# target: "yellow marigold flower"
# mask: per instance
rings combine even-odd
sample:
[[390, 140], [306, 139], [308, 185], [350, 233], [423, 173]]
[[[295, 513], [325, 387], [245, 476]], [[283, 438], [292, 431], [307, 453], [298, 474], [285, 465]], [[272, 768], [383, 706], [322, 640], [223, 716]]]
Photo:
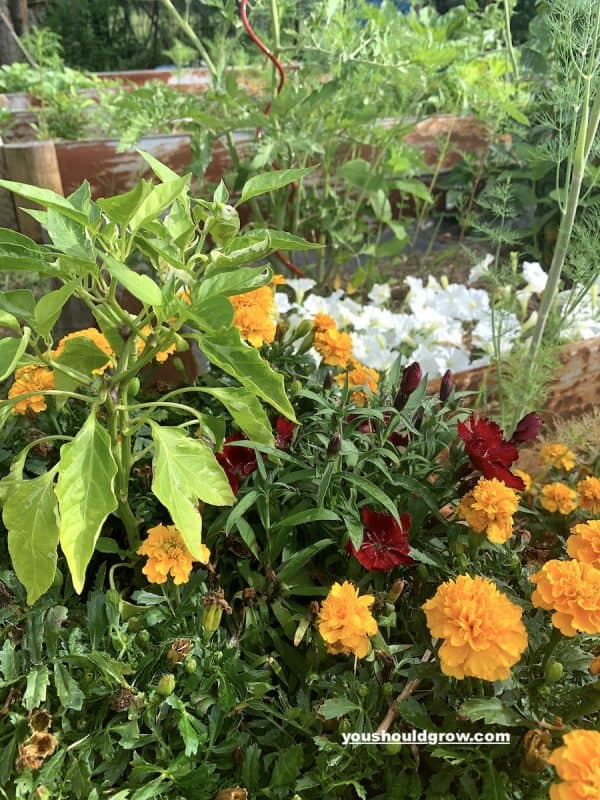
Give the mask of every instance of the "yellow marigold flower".
[[481, 478], [473, 490], [463, 497], [458, 508], [458, 514], [467, 521], [470, 527], [477, 533], [485, 532], [489, 541], [500, 544], [506, 542], [512, 534], [513, 526], [513, 515], [517, 511], [519, 503], [518, 493], [497, 479], [487, 479]]
[[[15, 372], [14, 381], [8, 392], [8, 398], [11, 399], [33, 391], [54, 389], [54, 375], [52, 371], [44, 367], [33, 364], [18, 368]], [[12, 407], [12, 413], [23, 415], [29, 410], [38, 413], [47, 409], [45, 397], [40, 394], [36, 394], [19, 401]]]
[[600, 731], [578, 729], [567, 733], [563, 737], [563, 745], [553, 751], [549, 758], [549, 762], [554, 766], [562, 782], [550, 786], [549, 800], [595, 800], [600, 797]]
[[547, 610], [553, 610], [552, 623], [566, 636], [574, 636], [579, 631], [591, 634], [600, 634], [600, 570], [591, 565], [572, 560], [566, 561], [550, 560], [538, 571], [530, 576], [530, 580], [537, 586], [531, 597], [532, 605]]
[[334, 319], [330, 315], [323, 313], [317, 313], [314, 318], [313, 325], [316, 331], [324, 331], [334, 329], [337, 327]]
[[[351, 359], [351, 368], [348, 374], [348, 382], [349, 386], [352, 391], [352, 400], [357, 405], [363, 407], [368, 403], [368, 395], [362, 388], [366, 386], [372, 394], [377, 390], [379, 379], [379, 373], [376, 371], [363, 365], [355, 359]], [[346, 374], [341, 374], [336, 377], [336, 382], [341, 386], [345, 386]]]
[[577, 493], [564, 483], [557, 482], [545, 485], [542, 489], [540, 503], [543, 508], [551, 512], [558, 512], [566, 516], [577, 508]]
[[374, 597], [370, 595], [359, 596], [358, 590], [350, 582], [346, 581], [342, 584], [334, 583], [326, 599], [322, 602], [318, 620], [319, 631], [327, 646], [328, 652], [336, 654], [352, 654], [359, 658], [363, 658], [368, 654], [370, 647], [369, 637], [373, 636], [378, 630], [377, 622], [369, 611], [374, 602]]
[[525, 471], [517, 468], [512, 470], [514, 474], [522, 479], [526, 487], [521, 491], [528, 492], [531, 488], [533, 481], [531, 475]]
[[600, 655], [593, 659], [589, 666], [589, 670], [592, 675], [600, 675]]
[[566, 543], [567, 552], [570, 556], [578, 561], [590, 564], [599, 569], [600, 569], [600, 520], [591, 520], [586, 523], [578, 524], [572, 527]]
[[510, 601], [508, 597], [498, 590], [491, 580], [477, 576], [462, 575], [439, 586], [435, 595], [422, 606], [427, 618], [427, 624], [432, 636], [445, 639], [439, 651], [442, 673], [459, 679], [474, 677], [490, 681], [506, 680], [509, 676], [511, 669], [519, 660], [527, 645], [527, 634], [522, 619], [522, 609]]
[[[151, 583], [164, 584], [170, 574], [173, 578], [176, 585], [186, 583], [189, 579], [194, 559], [187, 547], [184, 540], [176, 526], [160, 524], [148, 530], [148, 535], [146, 539], [137, 550], [138, 554], [147, 556], [148, 560], [142, 570]], [[202, 544], [201, 546], [203, 557], [200, 563], [207, 564], [210, 557], [210, 552], [206, 546]]]
[[546, 444], [541, 448], [540, 455], [542, 462], [568, 471], [573, 469], [575, 465], [575, 455], [566, 445], [556, 443], [552, 444]]
[[577, 489], [579, 496], [580, 506], [585, 510], [594, 513], [600, 513], [600, 479], [592, 476], [590, 476], [578, 482]]
[[352, 350], [352, 340], [349, 334], [341, 331], [335, 328], [317, 329], [314, 338], [314, 347], [321, 356], [324, 364], [332, 366], [346, 367], [350, 361]]
[[107, 368], [111, 367], [113, 363], [114, 351], [106, 338], [100, 331], [95, 328], [88, 328], [70, 333], [64, 336], [59, 342], [56, 349], [52, 351], [52, 357], [55, 359], [61, 355], [65, 348], [66, 342], [81, 337], [86, 338], [93, 342], [95, 346], [108, 356], [107, 362], [99, 368], [92, 370], [93, 374], [103, 374]]
[[[160, 363], [164, 363], [170, 355], [176, 352], [176, 343], [174, 342], [168, 346], [166, 350], [158, 352], [155, 357], [156, 361]], [[146, 342], [139, 337], [136, 344], [136, 351], [138, 356], [145, 350]], [[142, 329], [141, 333], [147, 338], [154, 332], [150, 325], [146, 325]]]
[[267, 285], [247, 293], [229, 297], [234, 309], [233, 325], [239, 329], [242, 337], [255, 347], [260, 347], [266, 343], [271, 343], [275, 337], [276, 327], [274, 319], [275, 313], [273, 298], [273, 290]]

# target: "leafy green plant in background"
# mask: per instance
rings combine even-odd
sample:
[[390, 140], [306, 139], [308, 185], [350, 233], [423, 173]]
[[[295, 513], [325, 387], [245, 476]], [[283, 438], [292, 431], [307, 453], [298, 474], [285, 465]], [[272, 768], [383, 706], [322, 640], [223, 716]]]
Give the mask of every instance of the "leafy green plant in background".
[[[33, 441], [17, 456], [2, 484], [3, 511], [14, 566], [33, 603], [55, 579], [57, 544], [64, 551], [76, 591], [82, 592], [86, 570], [107, 517], [115, 511], [126, 533], [125, 553], [133, 555], [140, 543], [139, 522], [129, 504], [130, 473], [142, 456], [132, 448], [142, 426], [148, 433], [146, 452], [154, 452], [154, 494], [168, 510], [194, 558], [206, 560], [200, 537], [202, 519], [197, 502], [232, 504], [235, 498], [212, 450], [222, 442], [220, 418], [162, 399], [146, 404], [136, 400], [142, 370], [162, 353], [200, 347], [206, 357], [238, 382], [216, 394], [243, 429], [265, 445], [273, 442], [270, 427], [260, 399], [293, 419], [281, 379], [232, 326], [233, 309], [227, 298], [269, 284], [272, 274], [269, 268], [247, 266], [272, 253], [283, 234], [265, 230], [259, 238], [240, 233], [236, 209], [226, 205], [227, 193], [222, 185], [211, 202], [190, 200], [189, 177], [179, 177], [149, 156], [145, 156], [162, 182], [155, 186], [145, 180], [125, 195], [91, 201], [87, 183], [67, 199], [35, 187], [3, 181], [3, 186], [47, 207], [47, 211], [30, 212], [47, 227], [52, 244], [43, 248], [21, 235], [4, 229], [1, 238], [3, 270], [30, 270], [58, 279], [62, 286], [36, 302], [28, 289], [4, 292], [0, 299], [6, 323], [20, 335], [1, 340], [2, 380], [16, 373], [17, 388], [2, 405], [2, 423], [30, 402], [38, 411], [50, 398], [61, 405], [73, 401], [87, 410], [79, 431], [73, 436], [54, 435]], [[72, 295], [82, 300], [94, 316], [100, 331], [65, 338], [53, 350], [52, 330], [65, 303]], [[42, 476], [28, 480], [23, 477], [29, 452], [46, 441], [65, 440], [58, 463]], [[267, 174], [246, 184], [244, 196], [256, 196], [289, 178]], [[166, 407], [183, 416], [176, 426], [161, 427], [153, 416]], [[137, 315], [126, 312], [119, 299], [118, 289], [126, 289], [141, 306]], [[137, 273], [126, 264], [136, 253], [144, 255], [151, 275]], [[220, 247], [206, 250], [209, 231]], [[197, 436], [186, 435], [191, 426]]]

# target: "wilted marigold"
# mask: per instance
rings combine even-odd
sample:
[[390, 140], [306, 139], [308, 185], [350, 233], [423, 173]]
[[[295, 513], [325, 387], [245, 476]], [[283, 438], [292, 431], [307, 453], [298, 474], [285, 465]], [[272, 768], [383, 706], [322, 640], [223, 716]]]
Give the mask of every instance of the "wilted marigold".
[[573, 469], [575, 465], [575, 454], [566, 445], [558, 443], [548, 444], [543, 445], [540, 452], [540, 456], [543, 463], [568, 471]]
[[600, 570], [590, 565], [574, 561], [551, 560], [546, 562], [540, 570], [530, 576], [530, 580], [537, 586], [531, 597], [531, 601], [534, 606], [546, 610], [553, 610], [552, 623], [566, 636], [575, 636], [578, 631], [591, 634], [600, 634]]
[[541, 506], [546, 510], [552, 512], [557, 512], [563, 515], [568, 515], [577, 508], [577, 496], [576, 492], [564, 483], [557, 482], [545, 485], [542, 489], [540, 501]]
[[566, 544], [567, 553], [573, 558], [581, 562], [591, 564], [600, 570], [600, 520], [591, 520], [586, 523], [578, 524], [572, 527], [568, 538]]
[[270, 343], [274, 341], [276, 331], [274, 297], [272, 288], [268, 286], [264, 286], [243, 294], [228, 297], [234, 309], [233, 325], [238, 328], [242, 337], [255, 347], [261, 347], [266, 343]]
[[[365, 366], [355, 359], [351, 359], [351, 368], [348, 374], [348, 382], [351, 392], [353, 402], [357, 405], [363, 407], [368, 403], [368, 396], [362, 387], [367, 387], [371, 393], [377, 390], [379, 379], [379, 372]], [[341, 374], [336, 377], [336, 381], [340, 386], [344, 386], [346, 381], [346, 374]]]
[[[168, 576], [172, 576], [175, 584], [182, 584], [188, 582], [191, 572], [194, 558], [189, 551], [182, 536], [176, 526], [160, 524], [148, 530], [148, 535], [146, 539], [137, 550], [138, 554], [147, 556], [148, 560], [142, 570], [150, 582], [163, 585], [167, 580]], [[207, 564], [210, 557], [210, 552], [206, 546], [201, 544], [203, 556], [200, 563]]]
[[527, 645], [527, 634], [522, 619], [522, 609], [510, 601], [508, 597], [499, 591], [491, 580], [477, 576], [462, 575], [439, 586], [435, 595], [422, 606], [427, 618], [427, 624], [432, 636], [445, 639], [439, 651], [442, 673], [460, 679], [472, 677], [490, 681], [506, 680], [509, 676], [511, 669], [519, 660]]
[[327, 646], [328, 651], [335, 654], [341, 654], [354, 655], [358, 658], [363, 658], [368, 654], [370, 647], [369, 637], [373, 636], [378, 630], [377, 622], [369, 611], [374, 602], [374, 597], [370, 595], [359, 596], [358, 590], [350, 582], [346, 581], [342, 584], [334, 583], [328, 595], [322, 603], [318, 619], [319, 631]]
[[581, 508], [592, 513], [600, 513], [600, 479], [592, 476], [590, 476], [578, 482], [577, 489]]
[[[171, 354], [175, 353], [176, 349], [176, 343], [174, 342], [166, 348], [166, 350], [158, 352], [155, 357], [156, 361], [163, 364]], [[143, 352], [146, 346], [146, 342], [139, 337], [136, 344], [136, 350], [138, 357]], [[142, 329], [141, 333], [147, 338], [154, 332], [150, 325], [146, 325]]]
[[563, 737], [563, 745], [553, 751], [548, 760], [555, 768], [562, 782], [550, 786], [550, 800], [595, 800], [600, 797], [600, 731], [580, 730], [569, 731]]
[[489, 541], [500, 544], [506, 542], [512, 534], [513, 528], [513, 515], [518, 510], [519, 498], [516, 491], [508, 487], [501, 480], [481, 478], [473, 490], [463, 497], [458, 507], [458, 513], [477, 534], [485, 532]]
[[52, 356], [55, 360], [63, 353], [66, 343], [71, 340], [83, 337], [88, 339], [94, 343], [96, 347], [108, 356], [107, 362], [103, 365], [93, 370], [93, 374], [103, 374], [113, 363], [114, 351], [106, 338], [100, 331], [95, 328], [86, 329], [75, 331], [64, 336], [59, 342], [55, 350], [52, 351]]
[[[47, 368], [32, 364], [20, 368], [15, 371], [14, 381], [8, 392], [8, 398], [12, 399], [36, 390], [53, 390], [55, 385], [53, 372]], [[42, 394], [36, 394], [19, 401], [12, 407], [12, 413], [24, 415], [30, 410], [36, 413], [46, 410], [47, 406], [45, 398]]]
[[590, 664], [589, 670], [592, 675], [600, 675], [600, 655], [594, 658]]

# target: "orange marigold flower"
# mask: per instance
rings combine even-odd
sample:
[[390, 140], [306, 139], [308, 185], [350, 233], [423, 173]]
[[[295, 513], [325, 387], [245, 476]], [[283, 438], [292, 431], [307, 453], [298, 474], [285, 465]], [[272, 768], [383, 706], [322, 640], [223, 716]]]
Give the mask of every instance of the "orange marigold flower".
[[600, 655], [593, 659], [589, 666], [589, 670], [592, 675], [600, 675]]
[[489, 541], [500, 544], [506, 542], [512, 534], [513, 528], [513, 515], [517, 511], [519, 503], [518, 493], [496, 478], [490, 479], [481, 478], [473, 490], [463, 497], [458, 507], [458, 513], [477, 534], [485, 532]]
[[567, 733], [563, 737], [563, 745], [553, 751], [549, 758], [549, 763], [553, 765], [562, 781], [551, 785], [549, 796], [550, 800], [595, 800], [600, 797], [600, 731], [578, 729]]
[[[365, 386], [372, 394], [377, 390], [379, 379], [379, 373], [376, 371], [363, 365], [355, 359], [351, 359], [351, 368], [348, 374], [348, 382], [349, 386], [352, 391], [352, 400], [357, 405], [363, 407], [368, 403], [368, 394], [364, 390]], [[346, 374], [341, 374], [336, 377], [336, 381], [340, 386], [344, 386], [346, 381]]]
[[530, 576], [530, 580], [537, 585], [530, 599], [534, 606], [547, 610], [553, 610], [552, 623], [566, 636], [574, 636], [579, 631], [591, 634], [600, 634], [600, 570], [591, 565], [572, 560], [566, 561], [550, 560], [538, 571]]
[[314, 347], [321, 356], [324, 364], [334, 366], [346, 367], [350, 361], [352, 350], [352, 340], [349, 334], [341, 331], [335, 328], [317, 329], [314, 338]]
[[590, 476], [578, 482], [577, 486], [577, 490], [579, 494], [580, 506], [585, 510], [595, 513], [600, 513], [600, 479], [596, 477]]
[[378, 630], [377, 622], [369, 611], [374, 602], [374, 597], [370, 595], [359, 596], [358, 590], [350, 582], [346, 581], [342, 584], [334, 583], [328, 595], [322, 603], [318, 619], [319, 631], [327, 646], [328, 652], [336, 654], [352, 654], [359, 658], [365, 657], [370, 649], [369, 637], [373, 636]]
[[565, 445], [558, 443], [548, 444], [543, 445], [540, 452], [540, 456], [543, 463], [552, 465], [557, 468], [561, 468], [568, 471], [573, 469], [575, 465], [575, 454]]
[[59, 357], [65, 349], [65, 345], [68, 341], [82, 337], [88, 339], [94, 343], [96, 347], [108, 356], [107, 362], [99, 368], [92, 370], [93, 374], [103, 374], [113, 363], [114, 351], [106, 338], [100, 331], [95, 328], [86, 329], [75, 331], [64, 336], [59, 342], [56, 349], [52, 351], [52, 357], [55, 359]]
[[572, 527], [566, 543], [567, 552], [570, 556], [578, 561], [591, 564], [600, 570], [600, 520], [591, 520], [586, 523], [578, 524]]
[[[163, 364], [171, 354], [175, 353], [176, 349], [176, 343], [174, 342], [168, 346], [166, 350], [158, 352], [155, 357], [156, 361]], [[136, 351], [138, 356], [145, 350], [146, 342], [139, 337], [136, 344]], [[147, 338], [154, 332], [150, 325], [146, 325], [142, 329], [141, 333]]]
[[275, 314], [273, 291], [269, 286], [264, 286], [247, 293], [229, 297], [234, 309], [233, 325], [239, 329], [242, 337], [255, 347], [260, 347], [266, 343], [270, 343], [275, 339], [276, 325], [274, 320]]
[[564, 483], [557, 482], [545, 485], [542, 489], [540, 503], [543, 508], [551, 512], [558, 512], [566, 516], [577, 508], [577, 496], [576, 492]]
[[[195, 560], [189, 551], [182, 536], [176, 526], [160, 524], [148, 530], [148, 535], [146, 539], [137, 550], [138, 554], [147, 556], [148, 560], [142, 570], [151, 583], [164, 584], [170, 574], [173, 578], [175, 584], [187, 583]], [[201, 544], [203, 556], [200, 563], [207, 564], [210, 557], [210, 552], [206, 546]]]
[[275, 287], [281, 285], [285, 285], [286, 283], [286, 279], [283, 275], [279, 274], [273, 274], [272, 281], [271, 279], [270, 286]]
[[[36, 390], [51, 390], [55, 388], [53, 371], [41, 366], [32, 364], [19, 368], [15, 372], [14, 381], [8, 392], [8, 398], [12, 399]], [[45, 397], [41, 394], [36, 394], [19, 401], [12, 407], [12, 413], [23, 415], [29, 410], [38, 413], [47, 409]]]
[[330, 315], [323, 313], [317, 313], [313, 320], [313, 325], [316, 331], [324, 331], [334, 329], [337, 327], [334, 319]]
[[522, 479], [526, 487], [521, 491], [528, 492], [531, 488], [533, 481], [531, 475], [525, 471], [517, 468], [512, 470], [514, 474]]
[[527, 645], [527, 634], [522, 619], [522, 609], [510, 601], [489, 579], [476, 576], [462, 575], [439, 586], [435, 595], [422, 606], [427, 618], [427, 624], [432, 636], [445, 639], [439, 651], [442, 673], [459, 679], [474, 677], [490, 681], [506, 680], [509, 676], [511, 669], [519, 660]]

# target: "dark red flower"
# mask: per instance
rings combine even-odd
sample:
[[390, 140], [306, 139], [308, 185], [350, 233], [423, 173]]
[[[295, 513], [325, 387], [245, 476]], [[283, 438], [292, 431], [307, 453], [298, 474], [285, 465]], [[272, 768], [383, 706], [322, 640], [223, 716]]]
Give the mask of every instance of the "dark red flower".
[[[373, 420], [369, 419], [363, 419], [355, 428], [356, 431], [365, 434], [370, 434], [375, 432], [375, 426]], [[355, 414], [349, 414], [346, 418], [346, 422], [350, 424], [359, 419], [359, 415]]]
[[510, 472], [510, 467], [518, 457], [517, 447], [504, 439], [502, 430], [495, 422], [472, 414], [465, 423], [458, 422], [458, 432], [465, 445], [465, 449], [473, 465], [482, 472], [485, 478], [490, 479], [495, 478], [503, 482], [509, 487], [522, 491], [526, 487], [521, 479]]
[[411, 394], [417, 389], [421, 382], [422, 378], [422, 368], [418, 362], [413, 362], [404, 369], [400, 385], [399, 390], [394, 401], [394, 407], [400, 412], [405, 406]]
[[539, 434], [543, 423], [540, 417], [535, 412], [531, 412], [519, 421], [510, 441], [515, 444], [535, 440]]
[[449, 368], [442, 377], [440, 385], [439, 395], [439, 399], [444, 402], [448, 399], [452, 391], [454, 384], [453, 373]]
[[234, 494], [237, 495], [241, 479], [252, 473], [257, 467], [256, 453], [253, 449], [241, 446], [235, 446], [228, 443], [232, 442], [236, 442], [247, 438], [243, 433], [234, 433], [225, 438], [223, 447], [221, 451], [215, 454], [217, 460], [225, 472], [229, 481], [231, 487]]
[[410, 439], [409, 434], [403, 434], [398, 431], [395, 431], [390, 434], [388, 441], [392, 444], [397, 447], [407, 447], [409, 443]]
[[281, 415], [277, 417], [275, 428], [275, 446], [280, 449], [287, 450], [291, 443], [296, 426], [297, 425]]
[[362, 508], [362, 518], [364, 526], [364, 535], [362, 544], [358, 551], [349, 541], [346, 546], [347, 552], [356, 557], [363, 567], [369, 570], [378, 571], [390, 571], [398, 565], [409, 565], [415, 563], [408, 554], [409, 549], [408, 532], [410, 525], [410, 515], [406, 514], [400, 515], [400, 525], [391, 514], [375, 512], [367, 508]]

